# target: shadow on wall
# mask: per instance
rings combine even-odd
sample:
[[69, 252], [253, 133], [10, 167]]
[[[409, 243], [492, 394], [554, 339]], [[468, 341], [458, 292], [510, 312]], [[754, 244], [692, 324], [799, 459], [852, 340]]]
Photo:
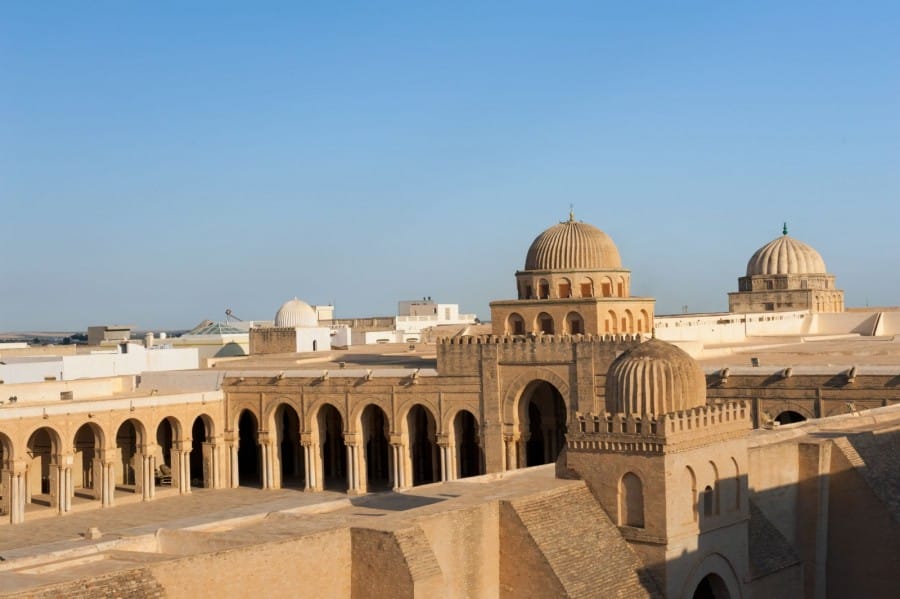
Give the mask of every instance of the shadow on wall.
[[[716, 500], [715, 491], [698, 490], [695, 508], [701, 533], [697, 548], [668, 561], [665, 570], [685, 581], [677, 596], [700, 599], [735, 599], [741, 597], [894, 597], [900, 560], [900, 430], [881, 433], [869, 431], [855, 434], [820, 433], [798, 446], [797, 464], [784, 464], [784, 469], [797, 471], [797, 483], [749, 492], [749, 518], [746, 522], [747, 549], [743, 555], [733, 540], [740, 537], [744, 521], [728, 524], [717, 519], [716, 510], [725, 510]], [[661, 567], [648, 563], [646, 569], [659, 583]], [[718, 490], [735, 484], [735, 477], [719, 481]], [[646, 588], [651, 596], [657, 589]], [[746, 569], [740, 562], [746, 558]]]

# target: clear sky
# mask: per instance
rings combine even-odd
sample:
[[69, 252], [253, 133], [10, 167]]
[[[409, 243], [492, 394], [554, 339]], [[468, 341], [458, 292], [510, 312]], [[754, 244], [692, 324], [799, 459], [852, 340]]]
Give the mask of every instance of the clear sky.
[[632, 293], [657, 297], [657, 313], [724, 310], [750, 255], [788, 224], [792, 235], [818, 249], [852, 305], [900, 305], [900, 2], [479, 2], [428, 3], [4, 2], [0, 11], [0, 330], [78, 330], [97, 323], [122, 322], [145, 328], [189, 328], [204, 318], [223, 319], [226, 307], [244, 319], [271, 319], [281, 302], [297, 296], [311, 303], [334, 303], [339, 317], [395, 313], [397, 300], [429, 296], [489, 319], [488, 301], [515, 296], [514, 276], [533, 238], [569, 212], [611, 234], [632, 277]]

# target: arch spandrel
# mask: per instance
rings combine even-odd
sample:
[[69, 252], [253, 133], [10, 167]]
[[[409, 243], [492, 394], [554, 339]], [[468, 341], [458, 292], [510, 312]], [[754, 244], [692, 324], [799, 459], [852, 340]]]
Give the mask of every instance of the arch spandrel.
[[554, 370], [544, 367], [536, 367], [523, 374], [518, 375], [506, 389], [503, 395], [502, 416], [504, 425], [517, 425], [519, 421], [518, 410], [518, 404], [527, 388], [536, 381], [544, 381], [554, 386], [563, 398], [567, 411], [567, 420], [571, 419], [575, 409], [569, 383]]
[[259, 405], [258, 401], [252, 400], [243, 400], [236, 402], [231, 406], [229, 411], [230, 415], [230, 431], [238, 431], [238, 423], [242, 413], [246, 411], [250, 412], [254, 417], [259, 425], [264, 422], [260, 416], [259, 409]]
[[52, 425], [47, 423], [42, 423], [29, 427], [23, 437], [24, 442], [23, 447], [27, 448], [33, 437], [37, 432], [44, 429], [48, 430], [51, 443], [51, 448], [54, 453], [65, 453], [72, 450], [73, 444], [66, 447], [63, 440], [68, 438]]
[[182, 440], [188, 435], [184, 435], [185, 428], [181, 418], [175, 416], [170, 414], [163, 414], [163, 415], [150, 421], [152, 425], [146, 429], [153, 432], [153, 438], [161, 425], [167, 420], [172, 427], [173, 438], [177, 440]]
[[[418, 397], [412, 393], [408, 398], [404, 398], [398, 404], [396, 410], [397, 417], [396, 422], [401, 425], [397, 430], [392, 429], [392, 432], [400, 433], [403, 426], [410, 411], [417, 405], [423, 406], [432, 416], [437, 426], [441, 425], [445, 419], [438, 409], [437, 401], [433, 401], [428, 398]], [[443, 433], [442, 429], [436, 432]]]

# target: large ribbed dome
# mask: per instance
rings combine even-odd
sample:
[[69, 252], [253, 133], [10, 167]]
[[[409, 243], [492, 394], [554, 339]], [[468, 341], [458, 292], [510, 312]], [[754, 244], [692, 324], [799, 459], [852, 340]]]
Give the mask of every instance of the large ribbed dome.
[[820, 254], [814, 249], [808, 245], [787, 235], [786, 226], [783, 235], [767, 244], [755, 252], [748, 262], [746, 272], [747, 276], [760, 275], [816, 274], [823, 274], [827, 273], [825, 264]]
[[607, 410], [611, 412], [640, 415], [646, 414], [656, 416], [706, 405], [706, 382], [704, 373], [697, 362], [678, 347], [654, 338], [619, 356], [610, 366], [606, 380], [606, 398]]
[[318, 326], [318, 319], [315, 310], [308, 304], [300, 300], [295, 298], [286, 302], [281, 306], [276, 315], [274, 325], [277, 327], [314, 327]]
[[621, 268], [621, 260], [618, 250], [610, 237], [605, 233], [592, 225], [576, 221], [571, 214], [570, 219], [553, 226], [541, 233], [533, 242], [528, 251], [525, 264], [525, 270], [597, 270]]

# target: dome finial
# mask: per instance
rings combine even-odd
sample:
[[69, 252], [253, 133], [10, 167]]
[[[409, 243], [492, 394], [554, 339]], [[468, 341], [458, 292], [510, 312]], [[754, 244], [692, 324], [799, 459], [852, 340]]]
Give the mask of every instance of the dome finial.
[[784, 222], [783, 227], [783, 235], [788, 235], [788, 231], [787, 224], [788, 223]]
[[575, 218], [574, 217], [574, 205], [570, 203], [569, 222], [574, 222]]

